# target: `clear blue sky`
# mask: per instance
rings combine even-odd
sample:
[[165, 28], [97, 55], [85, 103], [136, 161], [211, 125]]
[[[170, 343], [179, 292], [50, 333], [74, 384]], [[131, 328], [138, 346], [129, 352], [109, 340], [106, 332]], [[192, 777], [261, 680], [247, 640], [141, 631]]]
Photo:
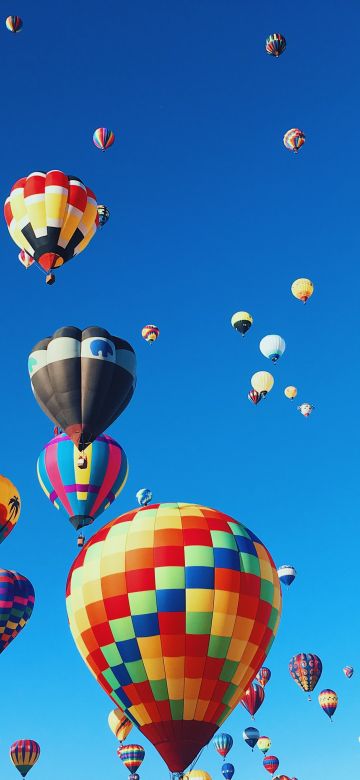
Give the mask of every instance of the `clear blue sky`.
[[[55, 287], [47, 288], [38, 269], [22, 270], [4, 221], [0, 236], [2, 294], [0, 320], [7, 347], [2, 362], [0, 471], [15, 481], [24, 503], [18, 526], [0, 548], [0, 566], [17, 569], [33, 581], [37, 598], [31, 623], [1, 657], [2, 709], [0, 773], [4, 780], [15, 776], [6, 751], [16, 738], [32, 737], [41, 743], [42, 756], [31, 777], [40, 780], [127, 778], [106, 721], [111, 704], [83, 664], [68, 630], [64, 594], [67, 573], [76, 552], [75, 535], [66, 517], [50, 506], [37, 483], [35, 465], [39, 451], [52, 434], [52, 427], [33, 399], [27, 375], [27, 355], [34, 343], [64, 324], [98, 324], [131, 341], [138, 354], [138, 386], [132, 403], [111, 431], [128, 453], [131, 476], [117, 504], [103, 516], [104, 522], [134, 506], [136, 489], [149, 485], [158, 501], [194, 501], [218, 508], [245, 522], [268, 546], [277, 564], [293, 563], [299, 576], [285, 597], [282, 623], [268, 661], [273, 675], [255, 725], [271, 739], [283, 773], [301, 780], [355, 778], [359, 770], [360, 632], [358, 622], [359, 449], [358, 410], [359, 357], [357, 317], [360, 281], [358, 36], [360, 9], [356, 0], [300, 3], [226, 0], [114, 0], [103, 6], [93, 1], [18, 3], [8, 10], [24, 17], [24, 30], [15, 37], [0, 26], [2, 105], [1, 197], [4, 201], [14, 180], [35, 170], [57, 168], [80, 176], [111, 210], [111, 220], [80, 257], [59, 271]], [[299, 651], [318, 652], [324, 663], [322, 686], [336, 689], [341, 700], [332, 727], [315, 700], [310, 704], [288, 675], [288, 659]], [[257, 409], [246, 400], [251, 374], [270, 367], [257, 348], [261, 336], [279, 332], [287, 341], [286, 355], [274, 369], [275, 388]], [[241, 779], [266, 778], [258, 749], [253, 755], [240, 736], [250, 721], [242, 707], [225, 724], [236, 740], [230, 756]], [[282, 395], [285, 384], [297, 384], [300, 400], [316, 404], [314, 415], [306, 421]], [[289, 292], [294, 277], [311, 276], [316, 293], [305, 308]], [[283, 148], [282, 134], [295, 125], [304, 130], [308, 140], [296, 159]], [[231, 313], [244, 307], [254, 315], [254, 326], [243, 341], [230, 327]], [[147, 754], [141, 773], [142, 780], [168, 776], [166, 768], [146, 741]], [[280, 30], [289, 43], [279, 62], [264, 54], [265, 35]], [[92, 132], [103, 124], [116, 132], [115, 146], [104, 156], [92, 145]], [[151, 348], [140, 339], [141, 327], [153, 321], [162, 329], [158, 343]], [[220, 779], [220, 760], [210, 746], [198, 766]], [[341, 669], [347, 663], [359, 668], [351, 681], [345, 679]]]

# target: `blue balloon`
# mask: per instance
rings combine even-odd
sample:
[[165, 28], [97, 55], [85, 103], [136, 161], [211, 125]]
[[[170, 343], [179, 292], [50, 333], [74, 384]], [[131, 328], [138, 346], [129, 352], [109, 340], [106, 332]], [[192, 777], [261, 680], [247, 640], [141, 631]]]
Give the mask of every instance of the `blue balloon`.
[[260, 732], [254, 727], [249, 727], [244, 730], [243, 734], [243, 738], [246, 743], [247, 744], [253, 749], [257, 743], [260, 736]]
[[224, 763], [222, 767], [222, 773], [225, 780], [231, 780], [233, 776], [235, 771], [234, 766], [230, 763]]

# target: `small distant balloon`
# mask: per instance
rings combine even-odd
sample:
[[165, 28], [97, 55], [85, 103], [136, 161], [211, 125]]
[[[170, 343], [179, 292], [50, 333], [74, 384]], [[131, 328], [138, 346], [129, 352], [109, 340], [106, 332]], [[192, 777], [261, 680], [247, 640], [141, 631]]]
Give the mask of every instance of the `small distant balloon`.
[[314, 286], [311, 280], [307, 278], [299, 278], [294, 281], [291, 286], [291, 291], [294, 297], [301, 301], [305, 304], [312, 295], [314, 291]]
[[279, 763], [279, 759], [275, 756], [269, 755], [271, 756], [266, 756], [263, 761], [263, 765], [266, 770], [271, 774], [273, 775], [276, 771], [278, 769]]
[[159, 336], [160, 332], [159, 328], [155, 325], [149, 325], [143, 326], [142, 332], [142, 336], [148, 343], [152, 343], [156, 341]]
[[297, 409], [303, 416], [308, 417], [311, 415], [315, 407], [311, 404], [307, 403], [302, 403], [301, 405], [297, 407]]
[[251, 379], [251, 384], [253, 388], [260, 396], [262, 398], [266, 396], [268, 392], [270, 392], [274, 384], [274, 379], [272, 375], [268, 372], [264, 371], [259, 371], [254, 374]]
[[350, 679], [353, 676], [354, 672], [354, 668], [351, 666], [345, 666], [343, 669], [343, 673], [344, 673], [346, 677]]
[[256, 745], [258, 741], [260, 734], [260, 733], [257, 728], [251, 727], [247, 727], [243, 732], [243, 738], [246, 743], [250, 746], [252, 750]]
[[[221, 771], [224, 778], [224, 780], [232, 780], [235, 770], [234, 766], [230, 763], [225, 762], [227, 763], [223, 763]], [[185, 780], [186, 780], [186, 774], [185, 776]]]
[[233, 745], [233, 739], [230, 734], [224, 733], [220, 733], [215, 736], [214, 741], [214, 745], [219, 755], [225, 758], [228, 753], [231, 749]]
[[9, 31], [13, 33], [19, 33], [23, 26], [23, 22], [20, 16], [8, 16], [6, 19], [6, 26]]
[[102, 151], [106, 151], [108, 148], [112, 146], [115, 140], [115, 135], [113, 131], [105, 127], [101, 127], [96, 129], [93, 135], [93, 141], [96, 147]]
[[277, 335], [266, 335], [260, 342], [259, 347], [261, 352], [265, 357], [269, 359], [274, 363], [282, 356], [285, 351], [286, 347], [285, 341], [281, 336]]
[[120, 708], [116, 708], [109, 713], [108, 719], [108, 723], [109, 727], [118, 740], [122, 743], [127, 737], [131, 731], [133, 727], [132, 723]]
[[242, 705], [249, 713], [254, 720], [254, 716], [262, 704], [264, 700], [265, 696], [265, 692], [262, 686], [260, 686], [257, 682], [253, 682], [245, 692], [241, 700], [240, 701]]
[[26, 270], [34, 264], [34, 259], [29, 253], [22, 249], [18, 255], [18, 258], [21, 263], [25, 268]]
[[285, 396], [289, 399], [292, 400], [297, 396], [297, 388], [294, 386], [287, 386], [284, 391]]
[[259, 671], [256, 676], [256, 680], [264, 689], [271, 677], [271, 672], [269, 668], [265, 667], [261, 667]]
[[123, 763], [125, 767], [131, 771], [131, 773], [136, 772], [141, 765], [144, 759], [145, 755], [145, 749], [141, 746], [137, 744], [121, 745], [117, 750], [117, 754]]
[[271, 746], [271, 741], [269, 737], [265, 736], [262, 736], [258, 738], [257, 746], [264, 755], [267, 753]]
[[253, 317], [249, 313], [244, 311], [241, 311], [234, 314], [231, 319], [231, 324], [235, 330], [239, 332], [243, 337], [247, 332], [253, 323]]
[[335, 691], [330, 689], [326, 689], [321, 691], [318, 697], [318, 699], [320, 706], [324, 712], [331, 720], [337, 708], [338, 704], [338, 697]]
[[289, 671], [291, 676], [298, 685], [306, 692], [310, 692], [314, 690], [322, 674], [322, 664], [321, 660], [317, 655], [310, 653], [300, 653], [290, 659], [289, 666]]
[[98, 228], [100, 229], [106, 224], [110, 217], [110, 213], [108, 208], [105, 205], [101, 204], [96, 207], [98, 208], [97, 209], [99, 218]]
[[290, 151], [297, 153], [304, 144], [306, 139], [304, 134], [300, 129], [296, 128], [292, 128], [285, 133], [283, 140], [285, 147]]
[[248, 399], [255, 405], [256, 405], [261, 401], [261, 397], [257, 391], [253, 389], [249, 391], [248, 395]]
[[282, 565], [277, 569], [278, 576], [281, 583], [289, 587], [295, 579], [297, 574], [296, 570], [293, 566], [287, 565]]
[[35, 740], [29, 739], [25, 739], [23, 740], [18, 740], [11, 745], [10, 750], [10, 758], [16, 768], [23, 777], [25, 777], [39, 759], [40, 753], [40, 746]]
[[35, 601], [35, 596], [34, 589], [30, 581], [22, 575], [12, 570], [0, 569], [0, 601], [1, 609], [0, 632], [0, 652], [1, 654], [18, 635], [26, 625], [32, 614]]
[[273, 56], [277, 58], [285, 51], [286, 45], [286, 39], [282, 34], [278, 33], [273, 33], [266, 38], [265, 47], [266, 53]]
[[153, 495], [150, 489], [146, 488], [142, 488], [144, 489], [141, 489], [136, 493], [136, 497], [138, 502], [140, 506], [146, 506], [151, 502]]

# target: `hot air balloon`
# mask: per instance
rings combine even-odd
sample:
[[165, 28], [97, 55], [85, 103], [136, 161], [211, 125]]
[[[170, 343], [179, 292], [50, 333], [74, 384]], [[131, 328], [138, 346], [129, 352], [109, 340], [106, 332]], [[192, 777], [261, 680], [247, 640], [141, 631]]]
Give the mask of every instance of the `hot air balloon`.
[[234, 314], [231, 319], [231, 324], [235, 330], [237, 330], [243, 337], [250, 328], [253, 323], [253, 319], [249, 312], [241, 311]]
[[253, 683], [246, 689], [242, 698], [241, 703], [253, 718], [259, 708], [263, 702], [265, 697], [265, 692], [262, 686], [255, 682], [251, 682]]
[[14, 765], [24, 778], [38, 760], [40, 755], [40, 746], [36, 741], [29, 739], [18, 740], [13, 743], [10, 748], [10, 758]]
[[25, 268], [27, 270], [35, 263], [34, 259], [29, 253], [22, 249], [18, 255], [18, 258], [21, 263]]
[[122, 743], [127, 737], [131, 731], [133, 727], [132, 723], [120, 708], [116, 708], [109, 713], [108, 719], [108, 723], [109, 727], [117, 739]]
[[160, 332], [159, 328], [155, 325], [146, 325], [142, 330], [142, 336], [144, 340], [151, 344], [152, 343], [156, 341], [159, 336]]
[[223, 776], [225, 780], [232, 780], [235, 770], [234, 766], [230, 763], [223, 763], [221, 771]]
[[272, 775], [275, 773], [278, 768], [279, 764], [279, 759], [275, 756], [270, 755], [272, 756], [266, 756], [263, 761], [263, 765], [266, 770]]
[[288, 776], [284, 775], [275, 775], [277, 776], [272, 779], [275, 780], [290, 780], [290, 778]]
[[128, 745], [122, 745], [118, 747], [117, 752], [118, 755], [125, 767], [133, 773], [140, 767], [144, 759], [145, 753], [145, 749], [141, 746], [137, 744], [130, 744]]
[[304, 144], [306, 139], [304, 132], [297, 128], [292, 128], [285, 133], [283, 140], [285, 147], [290, 151], [297, 153]]
[[33, 610], [35, 599], [34, 589], [30, 581], [22, 575], [14, 571], [0, 568], [0, 600], [1, 610], [0, 633], [0, 654], [6, 649], [12, 640], [16, 638], [30, 618]]
[[265, 667], [261, 667], [256, 676], [256, 680], [264, 689], [271, 677], [271, 672], [269, 668]]
[[284, 391], [285, 396], [289, 399], [292, 400], [297, 396], [297, 388], [294, 386], [287, 386]]
[[55, 437], [44, 447], [37, 461], [37, 473], [40, 484], [46, 495], [57, 509], [62, 508], [69, 517], [70, 521], [76, 530], [90, 524], [111, 505], [120, 493], [126, 482], [128, 474], [128, 464], [125, 452], [117, 442], [105, 433], [97, 437], [86, 451], [86, 457], [81, 455], [67, 434], [62, 434]]
[[259, 346], [260, 350], [264, 356], [270, 360], [275, 363], [282, 356], [285, 351], [286, 345], [284, 340], [281, 336], [275, 335], [266, 335], [260, 342]]
[[297, 407], [297, 409], [303, 416], [308, 417], [310, 416], [315, 407], [311, 404], [307, 403], [302, 403], [301, 405]]
[[289, 663], [289, 670], [290, 674], [295, 681], [305, 692], [309, 692], [313, 691], [317, 684], [322, 672], [322, 662], [318, 656], [310, 653], [301, 653], [294, 656]]
[[258, 738], [257, 746], [265, 756], [271, 746], [271, 741], [267, 736], [263, 736]]
[[265, 47], [266, 53], [273, 56], [277, 58], [285, 51], [286, 45], [286, 40], [284, 36], [279, 33], [275, 33], [268, 36], [266, 40]]
[[209, 773], [203, 770], [197, 769], [193, 769], [185, 774], [182, 779], [183, 780], [212, 780], [212, 779]]
[[136, 498], [140, 506], [147, 506], [151, 501], [153, 496], [151, 490], [147, 488], [144, 488], [139, 490], [136, 494]]
[[343, 668], [343, 672], [347, 678], [351, 678], [353, 676], [354, 672], [354, 668], [351, 666], [346, 666]]
[[58, 268], [78, 254], [86, 247], [97, 230], [98, 218], [96, 199], [94, 194], [80, 179], [65, 174], [58, 170], [47, 172], [35, 172], [26, 177], [19, 179], [14, 185], [4, 207], [4, 215], [11, 237], [18, 246], [29, 254], [47, 275], [46, 280], [48, 284], [54, 283], [55, 278], [51, 271]]
[[[74, 561], [67, 581], [67, 606], [70, 628], [79, 652], [102, 687], [156, 748], [173, 773], [183, 773], [204, 745], [208, 743], [239, 701], [269, 650], [277, 630], [281, 608], [281, 589], [274, 564], [266, 549], [255, 535], [231, 517], [210, 508], [186, 503], [165, 503], [135, 509], [109, 523], [94, 534]], [[252, 593], [244, 601], [243, 593]]]
[[0, 475], [0, 544], [10, 534], [17, 522], [20, 516], [21, 506], [20, 496], [17, 489], [9, 479], [4, 476]]
[[233, 739], [230, 734], [225, 733], [216, 734], [214, 741], [214, 745], [219, 755], [225, 758], [231, 749], [233, 745]]
[[311, 280], [306, 278], [299, 278], [294, 281], [291, 286], [291, 291], [294, 297], [301, 301], [305, 304], [312, 295], [314, 290], [314, 286]]
[[263, 371], [259, 371], [254, 374], [251, 379], [251, 384], [254, 390], [258, 393], [261, 398], [265, 397], [268, 392], [270, 392], [274, 384], [274, 380], [272, 376], [269, 372]]
[[338, 704], [338, 697], [335, 691], [330, 689], [326, 689], [321, 691], [318, 697], [318, 699], [320, 706], [324, 712], [331, 720], [337, 708]]
[[113, 145], [115, 139], [115, 135], [113, 131], [104, 127], [100, 127], [102, 128], [98, 128], [94, 131], [93, 138], [94, 145], [103, 152]]
[[104, 205], [101, 204], [97, 206], [98, 218], [99, 218], [98, 222], [98, 225], [100, 229], [106, 224], [110, 217], [110, 213], [108, 208]]
[[287, 586], [291, 585], [295, 578], [297, 573], [293, 566], [283, 565], [278, 568], [277, 572], [281, 583]]
[[257, 391], [253, 389], [249, 391], [248, 395], [248, 399], [255, 405], [256, 405], [261, 401], [261, 397]]
[[21, 18], [18, 16], [8, 16], [6, 19], [6, 26], [9, 31], [13, 33], [17, 33], [20, 32], [23, 26], [23, 22]]
[[258, 741], [260, 734], [260, 733], [256, 728], [252, 727], [247, 727], [243, 732], [243, 738], [246, 743], [250, 746], [252, 750], [256, 745]]
[[97, 327], [89, 327], [82, 331], [75, 327], [69, 326], [58, 329], [52, 337], [45, 338], [36, 344], [29, 357], [28, 366], [32, 387], [35, 397], [45, 414], [69, 436], [78, 449], [82, 451], [112, 424], [123, 411], [131, 400], [136, 385], [136, 360], [134, 351], [129, 343], [115, 336], [110, 335], [107, 330]]

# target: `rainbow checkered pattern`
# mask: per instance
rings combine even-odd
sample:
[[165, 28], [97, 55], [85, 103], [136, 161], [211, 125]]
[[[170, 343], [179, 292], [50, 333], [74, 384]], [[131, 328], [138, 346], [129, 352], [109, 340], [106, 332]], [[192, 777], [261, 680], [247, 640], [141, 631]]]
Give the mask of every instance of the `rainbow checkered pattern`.
[[67, 586], [67, 607], [71, 631], [80, 652], [93, 674], [104, 689], [155, 746], [172, 772], [182, 772], [232, 711], [261, 666], [273, 642], [279, 622], [281, 609], [281, 591], [276, 569], [268, 551], [257, 537], [234, 519], [218, 511], [194, 504], [167, 503], [138, 508], [112, 521], [97, 532], [79, 554], [70, 570]]

